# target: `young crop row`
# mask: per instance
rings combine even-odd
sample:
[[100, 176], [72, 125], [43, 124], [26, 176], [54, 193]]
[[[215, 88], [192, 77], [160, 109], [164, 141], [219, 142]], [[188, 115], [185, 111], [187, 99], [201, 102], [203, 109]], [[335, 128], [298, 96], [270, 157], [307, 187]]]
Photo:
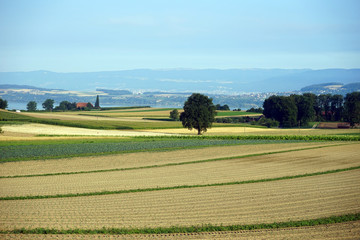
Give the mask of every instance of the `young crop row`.
[[263, 224], [235, 225], [227, 225], [229, 226], [207, 224], [198, 226], [193, 226], [183, 227], [179, 226], [150, 228], [112, 228], [90, 229], [52, 229], [43, 228], [27, 229], [23, 228], [19, 229], [0, 231], [1, 234], [111, 234], [115, 235], [122, 234], [160, 234], [183, 233], [196, 233], [205, 232], [228, 231], [250, 230], [263, 229], [272, 229], [296, 227], [315, 226], [327, 224], [341, 223], [343, 222], [356, 221], [360, 220], [360, 213], [353, 214], [349, 214], [338, 216], [334, 216], [322, 218], [303, 220], [298, 221], [278, 222]]
[[180, 139], [182, 138], [162, 139], [150, 138], [145, 141], [132, 141], [110, 142], [78, 143], [67, 144], [35, 145], [6, 145], [0, 146], [0, 162], [32, 159], [61, 157], [84, 156], [88, 155], [105, 154], [142, 151], [167, 150], [213, 146], [256, 144], [287, 143], [290, 141], [274, 140], [240, 139], [192, 138], [188, 138]]

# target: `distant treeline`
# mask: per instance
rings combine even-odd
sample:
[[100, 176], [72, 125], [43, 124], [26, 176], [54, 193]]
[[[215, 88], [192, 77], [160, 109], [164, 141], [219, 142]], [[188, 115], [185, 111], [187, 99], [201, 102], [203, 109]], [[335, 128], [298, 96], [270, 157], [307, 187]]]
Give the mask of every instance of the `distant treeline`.
[[263, 114], [268, 118], [278, 121], [281, 127], [306, 126], [311, 121], [348, 121], [353, 127], [356, 123], [360, 123], [360, 91], [346, 94], [345, 98], [341, 95], [322, 94], [317, 96], [317, 95], [310, 93], [299, 95], [294, 94], [289, 96], [272, 96], [266, 99], [263, 104], [264, 109]]

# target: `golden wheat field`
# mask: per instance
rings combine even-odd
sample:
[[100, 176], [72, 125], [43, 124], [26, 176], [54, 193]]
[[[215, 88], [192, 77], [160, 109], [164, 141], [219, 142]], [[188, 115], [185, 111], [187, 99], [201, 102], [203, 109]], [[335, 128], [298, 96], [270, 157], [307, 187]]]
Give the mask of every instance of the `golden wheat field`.
[[271, 223], [275, 221], [283, 221], [307, 219], [352, 213], [360, 211], [360, 169], [345, 172], [295, 179], [249, 184], [182, 189], [107, 195], [66, 198], [21, 200], [8, 200], [2, 202], [0, 220], [2, 229], [47, 227], [52, 228], [74, 228], [89, 229], [107, 227], [166, 227], [179, 225], [186, 226], [205, 224], [244, 224]]
[[[106, 170], [113, 170], [107, 172], [95, 172], [66, 175], [38, 176], [26, 176], [0, 179], [0, 197], [13, 197], [36, 196], [64, 194], [61, 198], [0, 200], [0, 230], [47, 228], [64, 229], [138, 228], [149, 228], [179, 226], [197, 226], [205, 224], [222, 225], [239, 225], [294, 221], [357, 213], [360, 212], [360, 169], [346, 169], [360, 166], [360, 144], [343, 142], [302, 142], [300, 143], [262, 144], [211, 147], [159, 152], [141, 152], [102, 156], [97, 156], [1, 163], [0, 176], [30, 175], [55, 173]], [[37, 239], [41, 236], [45, 239], [92, 239], [96, 238], [115, 239], [166, 239], [259, 238], [276, 239], [276, 235], [285, 238], [321, 237], [348, 236], [350, 240], [359, 233], [359, 222], [336, 223], [326, 228], [322, 225], [313, 227], [278, 230], [266, 230], [185, 234], [131, 235], [83, 235], [29, 235], [7, 234], [0, 235], [5, 239]], [[235, 182], [301, 175], [328, 171], [338, 169], [346, 170], [318, 175], [271, 181], [239, 184]], [[95, 195], [90, 194], [95, 192], [128, 190], [126, 189], [153, 189], [148, 191]], [[91, 193], [87, 196], [67, 197], [69, 193]], [[194, 186], [189, 188], [161, 189], [185, 185]], [[128, 170], [114, 170], [119, 168], [136, 168]], [[232, 182], [232, 185], [215, 185]], [[246, 156], [252, 154], [265, 154], [258, 156]], [[194, 161], [204, 161], [195, 163], [188, 163]], [[169, 166], [160, 165], [173, 164]]]
[[[171, 187], [185, 185], [212, 184], [226, 182], [254, 180], [296, 175], [345, 168], [354, 167], [358, 165], [360, 157], [360, 151], [357, 150], [360, 144], [353, 144], [349, 145], [336, 146], [312, 150], [302, 150], [298, 152], [291, 152], [268, 155], [227, 160], [151, 168], [138, 169], [126, 171], [119, 171], [64, 175], [15, 178], [4, 178], [0, 179], [0, 197], [13, 196], [46, 195], [108, 191], [162, 187]], [[172, 152], [168, 152], [168, 158], [171, 158]], [[126, 156], [117, 156], [121, 158]]]
[[169, 152], [146, 152], [130, 153], [115, 155], [80, 157], [60, 159], [54, 159], [38, 161], [12, 162], [5, 162], [0, 169], [0, 176], [43, 174], [61, 172], [68, 172], [89, 171], [122, 168], [127, 168], [156, 165], [160, 164], [179, 163], [191, 161], [198, 161], [215, 158], [241, 156], [252, 154], [258, 154], [277, 151], [284, 151], [298, 149], [332, 145], [336, 145], [339, 143], [327, 142], [304, 142], [300, 143], [266, 144], [243, 145], [231, 146], [217, 146], [208, 148], [196, 149], [177, 150]]

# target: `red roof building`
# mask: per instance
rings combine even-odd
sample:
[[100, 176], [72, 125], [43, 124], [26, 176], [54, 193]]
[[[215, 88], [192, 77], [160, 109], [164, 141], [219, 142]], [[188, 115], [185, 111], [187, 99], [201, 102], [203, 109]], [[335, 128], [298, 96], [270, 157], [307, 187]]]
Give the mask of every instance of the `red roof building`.
[[[76, 104], [76, 108], [80, 109], [85, 108], [86, 108], [88, 103], [82, 102], [80, 102]], [[92, 108], [93, 106], [90, 102], [91, 106]]]

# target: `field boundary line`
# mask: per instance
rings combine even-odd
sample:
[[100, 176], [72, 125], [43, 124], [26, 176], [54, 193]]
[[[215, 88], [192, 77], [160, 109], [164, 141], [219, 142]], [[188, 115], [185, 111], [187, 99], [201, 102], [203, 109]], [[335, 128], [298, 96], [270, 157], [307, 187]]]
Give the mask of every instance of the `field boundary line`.
[[36, 177], [52, 176], [65, 175], [85, 174], [92, 173], [100, 173], [107, 172], [122, 171], [137, 170], [151, 168], [156, 168], [172, 166], [178, 166], [183, 165], [203, 163], [210, 162], [220, 161], [236, 159], [246, 158], [276, 154], [286, 153], [290, 152], [301, 151], [317, 149], [329, 147], [335, 147], [345, 145], [349, 145], [348, 144], [341, 144], [327, 145], [312, 147], [296, 149], [292, 149], [272, 152], [259, 153], [255, 154], [250, 154], [237, 156], [209, 159], [193, 161], [174, 163], [160, 164], [145, 166], [136, 167], [122, 168], [95, 170], [86, 171], [70, 172], [51, 173], [43, 174], [20, 175], [6, 176], [0, 176], [0, 179], [5, 178], [15, 178]]
[[168, 187], [144, 188], [123, 190], [107, 191], [96, 192], [78, 193], [60, 194], [54, 195], [36, 195], [20, 196], [16, 196], [0, 197], [0, 201], [13, 200], [25, 200], [38, 199], [61, 198], [79, 197], [88, 196], [94, 196], [105, 195], [120, 194], [155, 191], [182, 189], [194, 188], [211, 187], [219, 186], [236, 185], [248, 184], [275, 181], [286, 180], [307, 177], [336, 173], [360, 169], [360, 166], [351, 167], [347, 168], [331, 170], [327, 171], [287, 176], [272, 178], [253, 180], [238, 181], [230, 182], [219, 183], [207, 184], [185, 185], [181, 185]]
[[25, 228], [9, 230], [0, 230], [0, 234], [88, 234], [86, 235], [95, 234], [119, 235], [140, 234], [161, 234], [184, 233], [192, 233], [213, 232], [250, 230], [271, 229], [275, 229], [296, 228], [314, 226], [347, 222], [360, 220], [360, 213], [353, 213], [344, 215], [327, 217], [314, 219], [310, 219], [295, 221], [281, 222], [267, 223], [244, 225], [230, 225], [226, 226], [218, 225], [205, 224], [197, 226], [177, 226], [167, 227], [145, 228], [108, 228], [104, 227], [100, 229], [55, 229], [43, 228], [25, 229]]

